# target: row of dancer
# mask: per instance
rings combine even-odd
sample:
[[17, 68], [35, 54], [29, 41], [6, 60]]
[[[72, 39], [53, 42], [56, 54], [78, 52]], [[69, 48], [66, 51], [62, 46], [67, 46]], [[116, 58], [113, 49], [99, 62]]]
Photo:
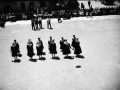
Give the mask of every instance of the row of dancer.
[[[33, 17], [31, 20], [32, 31], [33, 30], [43, 29], [42, 24], [42, 18], [40, 17]], [[52, 28], [51, 23], [51, 19], [49, 18], [47, 18], [47, 28], [50, 29]]]
[[[70, 49], [74, 50], [74, 53], [76, 56], [82, 53], [82, 48], [81, 50], [79, 39], [74, 36], [76, 35], [73, 35], [71, 46], [70, 43], [69, 44], [66, 38], [65, 40], [62, 36], [60, 42], [60, 47], [61, 51], [65, 57], [68, 57], [69, 54], [71, 54], [71, 50]], [[56, 53], [57, 55], [57, 48], [54, 38], [53, 40], [51, 36], [49, 42], [48, 40], [48, 45], [49, 53], [52, 54], [52, 58], [56, 57], [55, 56]], [[19, 45], [15, 39], [11, 47], [12, 58], [13, 56], [16, 61], [17, 59], [18, 54], [20, 54], [20, 50]], [[44, 46], [42, 41], [41, 38], [38, 38], [38, 40], [36, 44], [37, 56], [38, 54], [39, 58], [42, 58], [42, 55], [45, 55], [44, 51], [43, 53]], [[35, 55], [33, 47], [33, 43], [30, 38], [27, 43], [27, 54], [30, 58], [31, 60], [34, 55]]]

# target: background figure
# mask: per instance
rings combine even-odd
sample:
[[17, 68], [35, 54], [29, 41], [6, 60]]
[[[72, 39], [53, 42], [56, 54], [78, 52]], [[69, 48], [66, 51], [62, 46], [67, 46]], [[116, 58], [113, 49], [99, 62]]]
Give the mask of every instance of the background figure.
[[75, 46], [76, 36], [74, 34], [73, 36], [71, 45], [73, 48], [74, 50]]
[[52, 28], [51, 25], [51, 21], [49, 17], [47, 20], [47, 27], [48, 29]]
[[89, 9], [89, 14], [92, 19], [92, 15], [93, 11], [92, 4]]
[[32, 30], [35, 30], [35, 19], [33, 18], [32, 17], [31, 22]]
[[62, 21], [59, 15], [58, 16], [58, 23], [62, 23]]
[[35, 21], [35, 30], [39, 29], [38, 28], [38, 18], [36, 16]]
[[27, 45], [27, 54], [30, 58], [31, 60], [34, 55], [35, 55], [33, 51], [33, 43], [29, 38]]
[[91, 4], [90, 0], [88, 2], [88, 3], [89, 8]]
[[56, 44], [53, 39], [50, 44], [50, 54], [52, 54], [52, 58], [56, 57], [55, 56], [56, 53], [57, 55]]
[[42, 59], [43, 50], [44, 48], [42, 40], [39, 38], [38, 39], [38, 40], [36, 44], [37, 54], [39, 57], [40, 60], [40, 55]]
[[15, 60], [17, 60], [17, 56], [19, 52], [20, 53], [19, 49], [19, 45], [15, 39], [14, 42], [12, 44], [11, 48], [12, 58], [13, 56]]
[[64, 43], [65, 41], [63, 37], [61, 37], [60, 44], [60, 48], [63, 53], [64, 47]]
[[50, 40], [48, 42], [48, 48], [50, 52], [50, 46], [52, 41], [52, 37], [50, 35]]
[[82, 53], [82, 50], [80, 46], [80, 41], [79, 43], [78, 37], [75, 42], [75, 45], [74, 54], [76, 54], [76, 56], [77, 56]]
[[71, 53], [70, 48], [71, 48], [69, 43], [67, 42], [67, 38], [64, 43], [63, 55], [66, 55], [65, 57], [69, 56], [67, 55], [70, 54]]
[[39, 28], [42, 29], [42, 18], [40, 16], [38, 19]]

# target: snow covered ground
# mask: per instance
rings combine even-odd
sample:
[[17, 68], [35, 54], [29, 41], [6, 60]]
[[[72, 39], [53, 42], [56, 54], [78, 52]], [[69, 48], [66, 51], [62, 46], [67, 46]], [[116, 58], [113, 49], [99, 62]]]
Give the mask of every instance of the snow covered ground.
[[[119, 26], [120, 20], [120, 16], [100, 16], [96, 17], [93, 17], [93, 19], [89, 18], [82, 17], [78, 18], [74, 18], [70, 20], [63, 21], [63, 23], [57, 23], [57, 20], [52, 20], [52, 25], [53, 29], [51, 30], [47, 29], [46, 21], [44, 19], [43, 24], [44, 29], [37, 31], [32, 31], [31, 28], [30, 21], [20, 21], [13, 23], [7, 22], [6, 27], [5, 29], [0, 28], [0, 90], [120, 90], [120, 24]], [[60, 51], [59, 46], [59, 42], [61, 38], [62, 37], [66, 38], [71, 43], [73, 34], [77, 36], [79, 39], [81, 43], [81, 47], [83, 51], [82, 55], [86, 58], [83, 59], [74, 57], [74, 59], [64, 59], [64, 57]], [[34, 50], [36, 54], [36, 49], [35, 47], [38, 36], [39, 38], [40, 36], [43, 41], [44, 46], [44, 50], [47, 54], [44, 56], [47, 60], [38, 60], [38, 56], [34, 56], [37, 60], [38, 61], [34, 62], [29, 61], [29, 57], [27, 55], [26, 45], [29, 38], [33, 41], [34, 45]], [[16, 63], [12, 62], [13, 58], [11, 56], [10, 51], [10, 47], [14, 39], [16, 39], [20, 46], [20, 50], [23, 56], [19, 58], [21, 61], [20, 63]], [[51, 59], [51, 56], [48, 51], [48, 42], [50, 35], [54, 38], [57, 45], [57, 49], [58, 53], [57, 56], [59, 56], [60, 60], [55, 60]], [[74, 56], [73, 51], [72, 49], [71, 52], [70, 56]], [[77, 64], [81, 66], [81, 68], [76, 68]]]

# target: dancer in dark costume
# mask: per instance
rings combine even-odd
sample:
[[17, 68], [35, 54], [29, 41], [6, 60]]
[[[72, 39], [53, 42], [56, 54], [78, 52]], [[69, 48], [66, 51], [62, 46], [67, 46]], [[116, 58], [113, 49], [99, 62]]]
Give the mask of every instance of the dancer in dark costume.
[[52, 37], [50, 35], [50, 40], [48, 42], [48, 49], [50, 52], [50, 46], [52, 41]]
[[17, 56], [19, 52], [20, 53], [19, 49], [19, 45], [15, 39], [11, 47], [12, 58], [13, 56], [15, 60], [17, 60]]
[[53, 39], [50, 44], [50, 54], [52, 54], [52, 58], [56, 57], [55, 56], [56, 53], [57, 55], [56, 44]]
[[43, 50], [44, 48], [42, 40], [39, 38], [38, 39], [38, 40], [36, 44], [37, 54], [39, 57], [40, 60], [40, 55], [42, 59]]
[[74, 50], [75, 46], [76, 37], [77, 36], [73, 35], [71, 47], [72, 46]]
[[80, 41], [79, 43], [78, 37], [75, 42], [75, 45], [74, 54], [76, 54], [76, 56], [77, 56], [82, 53], [82, 50], [80, 46]]
[[68, 57], [68, 53], [69, 55], [71, 53], [70, 49], [71, 47], [69, 43], [67, 42], [67, 38], [64, 43], [63, 55], [67, 55], [65, 57]]
[[30, 58], [31, 60], [34, 55], [35, 55], [33, 51], [33, 43], [29, 38], [27, 45], [27, 54]]
[[64, 46], [64, 43], [65, 41], [63, 37], [61, 37], [60, 44], [60, 48], [63, 53]]

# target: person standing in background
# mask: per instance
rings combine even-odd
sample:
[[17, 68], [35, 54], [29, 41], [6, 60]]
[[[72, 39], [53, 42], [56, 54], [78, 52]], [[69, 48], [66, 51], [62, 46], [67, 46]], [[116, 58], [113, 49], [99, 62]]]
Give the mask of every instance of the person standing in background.
[[38, 19], [39, 28], [42, 29], [42, 18], [40, 16]]
[[35, 30], [35, 19], [33, 18], [32, 17], [31, 22], [32, 30]]
[[49, 17], [47, 20], [47, 28], [49, 29], [53, 28], [51, 26], [51, 19]]
[[90, 0], [88, 2], [89, 9], [91, 5], [91, 4]]

